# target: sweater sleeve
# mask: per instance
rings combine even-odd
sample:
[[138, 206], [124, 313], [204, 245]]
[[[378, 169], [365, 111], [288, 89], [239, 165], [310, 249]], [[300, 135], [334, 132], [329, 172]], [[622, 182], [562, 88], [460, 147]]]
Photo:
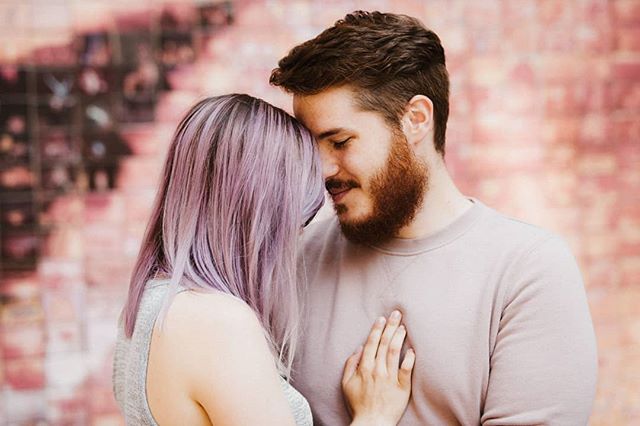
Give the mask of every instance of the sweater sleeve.
[[505, 275], [511, 288], [506, 295], [495, 346], [491, 355], [489, 383], [481, 418], [482, 425], [587, 425], [594, 397], [597, 372], [596, 342], [582, 279], [575, 260], [564, 242], [555, 236], [538, 243], [521, 257]]

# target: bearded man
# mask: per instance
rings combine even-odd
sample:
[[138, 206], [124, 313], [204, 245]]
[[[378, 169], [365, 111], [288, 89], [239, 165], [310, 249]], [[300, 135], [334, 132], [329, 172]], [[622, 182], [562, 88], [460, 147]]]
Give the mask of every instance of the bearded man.
[[309, 400], [317, 425], [347, 425], [350, 419], [340, 392], [343, 361], [354, 349], [352, 342], [366, 338], [372, 320], [396, 309], [402, 312], [408, 333], [408, 345], [415, 349], [416, 359], [411, 400], [400, 425], [574, 425], [587, 424], [595, 392], [597, 364], [595, 337], [580, 272], [566, 244], [554, 234], [502, 215], [475, 199], [464, 196], [456, 187], [445, 166], [445, 136], [449, 107], [449, 83], [444, 51], [438, 36], [413, 17], [377, 12], [353, 12], [311, 40], [292, 49], [271, 75], [271, 83], [293, 94], [294, 115], [315, 135], [322, 158], [324, 178], [335, 208], [335, 218], [313, 224], [305, 230], [301, 265], [307, 300], [303, 326], [303, 343], [295, 365], [294, 384]]

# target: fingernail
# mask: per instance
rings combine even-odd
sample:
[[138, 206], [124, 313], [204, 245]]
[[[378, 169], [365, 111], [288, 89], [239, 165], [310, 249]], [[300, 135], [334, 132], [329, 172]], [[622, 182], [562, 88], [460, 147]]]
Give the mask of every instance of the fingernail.
[[394, 310], [391, 315], [391, 319], [399, 319], [401, 315], [399, 311], [395, 310]]
[[377, 321], [378, 324], [381, 325], [385, 323], [386, 321], [387, 320], [383, 317], [379, 317]]
[[404, 325], [400, 325], [399, 328], [400, 331], [403, 332], [405, 331], [405, 327]]

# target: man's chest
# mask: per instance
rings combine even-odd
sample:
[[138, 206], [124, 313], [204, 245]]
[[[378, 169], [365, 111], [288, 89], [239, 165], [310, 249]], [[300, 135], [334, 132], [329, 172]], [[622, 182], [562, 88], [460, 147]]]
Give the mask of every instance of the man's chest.
[[498, 327], [500, 309], [496, 307], [496, 284], [493, 276], [459, 268], [448, 268], [446, 275], [440, 268], [415, 268], [415, 263], [403, 263], [369, 265], [366, 269], [344, 271], [327, 268], [320, 274], [314, 274], [309, 288], [302, 345], [297, 364], [298, 377], [312, 404], [341, 404], [340, 381], [345, 360], [366, 338], [375, 319], [396, 309], [401, 310], [408, 333], [405, 349], [409, 346], [416, 350], [417, 358], [413, 378], [413, 393], [414, 407], [409, 409], [417, 419], [441, 403], [448, 407], [468, 407], [470, 413], [455, 413], [458, 419], [480, 412], [479, 404], [485, 394], [488, 381], [491, 345]]

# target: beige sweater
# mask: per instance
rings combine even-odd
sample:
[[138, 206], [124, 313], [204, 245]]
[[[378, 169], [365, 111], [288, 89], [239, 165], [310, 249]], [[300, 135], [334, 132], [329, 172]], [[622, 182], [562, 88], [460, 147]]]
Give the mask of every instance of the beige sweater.
[[400, 425], [532, 425], [582, 425], [587, 424], [595, 392], [597, 361], [595, 338], [581, 277], [575, 261], [565, 243], [549, 232], [504, 216], [473, 199], [474, 205], [445, 229], [420, 240], [394, 240], [380, 247], [357, 246], [344, 239], [335, 218], [313, 225], [305, 231], [303, 260], [308, 299], [302, 347], [297, 359], [294, 384], [310, 402], [317, 425], [347, 425], [350, 419], [339, 387], [344, 360], [364, 341], [375, 318], [398, 308], [403, 312], [409, 341], [418, 356], [413, 376], [412, 398]]

